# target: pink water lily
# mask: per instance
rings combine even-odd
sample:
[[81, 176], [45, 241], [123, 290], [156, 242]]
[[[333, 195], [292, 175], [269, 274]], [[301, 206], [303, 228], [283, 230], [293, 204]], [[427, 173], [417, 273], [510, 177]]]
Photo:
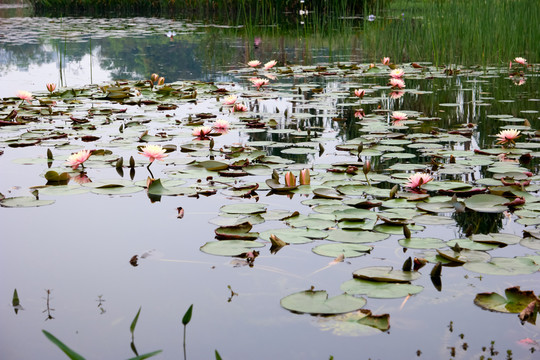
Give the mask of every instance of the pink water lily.
[[78, 168], [78, 166], [83, 164], [90, 156], [91, 155], [91, 151], [87, 150], [82, 150], [69, 156], [67, 160], [67, 164], [71, 166], [74, 169]]
[[228, 121], [223, 119], [217, 119], [212, 126], [214, 129], [218, 130], [227, 131], [230, 125]]
[[242, 103], [235, 103], [233, 108], [233, 112], [244, 112], [248, 111], [248, 110], [247, 106]]
[[151, 81], [154, 82], [158, 81], [159, 77], [160, 76], [156, 73], [153, 73], [151, 76]]
[[309, 169], [304, 169], [300, 171], [300, 174], [299, 179], [300, 185], [309, 185], [310, 183], [310, 173]]
[[285, 185], [289, 187], [292, 187], [296, 186], [296, 178], [293, 173], [289, 171], [285, 175]]
[[527, 64], [527, 60], [525, 58], [521, 57], [516, 57], [514, 60], [516, 63], [526, 66]]
[[390, 58], [388, 57], [384, 57], [382, 60], [382, 64], [385, 65], [389, 65], [390, 63]]
[[393, 88], [396, 89], [401, 89], [405, 88], [405, 83], [402, 79], [396, 78], [391, 78], [388, 84]]
[[212, 129], [211, 127], [207, 126], [202, 126], [195, 128], [192, 133], [192, 135], [197, 137], [200, 138], [204, 138], [209, 134], [211, 133]]
[[395, 69], [390, 72], [390, 77], [397, 79], [398, 79], [402, 78], [404, 74], [404, 70], [400, 68], [399, 69]]
[[247, 65], [251, 67], [256, 67], [260, 65], [262, 63], [258, 60], [252, 60], [248, 62]]
[[404, 185], [407, 187], [413, 189], [419, 189], [422, 185], [427, 183], [433, 180], [433, 178], [431, 175], [424, 173], [418, 172], [408, 177], [408, 182]]
[[267, 70], [271, 69], [273, 67], [277, 64], [277, 61], [276, 60], [272, 60], [264, 64], [264, 69]]
[[364, 113], [363, 109], [359, 109], [355, 111], [354, 116], [357, 118], [361, 119], [365, 117], [365, 111]]
[[139, 153], [149, 158], [151, 164], [154, 160], [158, 160], [162, 161], [163, 159], [169, 155], [165, 154], [166, 150], [161, 147], [163, 146], [159, 145], [147, 145], [140, 150], [143, 152]]
[[255, 87], [259, 90], [260, 90], [260, 88], [264, 86], [269, 84], [269, 80], [268, 79], [258, 78], [252, 78], [250, 80]]
[[223, 100], [223, 105], [233, 105], [237, 100], [237, 95], [232, 95], [225, 97], [224, 102]]
[[508, 130], [503, 130], [499, 132], [496, 136], [497, 136], [498, 140], [497, 144], [504, 144], [502, 145], [509, 144], [514, 144], [516, 139], [520, 137], [520, 131], [514, 129], [510, 129]]
[[159, 77], [158, 81], [158, 85], [164, 85], [165, 81], [165, 78], [163, 77]]
[[402, 91], [393, 91], [390, 93], [390, 97], [395, 100], [401, 98], [404, 94], [404, 92]]
[[365, 94], [365, 90], [359, 89], [355, 89], [354, 92], [355, 96], [356, 96], [361, 99], [363, 98]]
[[51, 93], [56, 89], [56, 84], [52, 83], [47, 83], [46, 86], [47, 90]]
[[32, 95], [30, 92], [22, 90], [19, 90], [16, 95], [21, 99], [21, 100], [26, 101], [29, 103], [33, 100]]
[[401, 112], [397, 111], [396, 111], [392, 113], [392, 119], [395, 120], [400, 121], [407, 120], [408, 117], [406, 113]]

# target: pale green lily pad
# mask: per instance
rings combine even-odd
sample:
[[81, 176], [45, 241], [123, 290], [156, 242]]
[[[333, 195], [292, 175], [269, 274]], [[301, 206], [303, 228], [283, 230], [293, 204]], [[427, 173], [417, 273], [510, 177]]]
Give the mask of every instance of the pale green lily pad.
[[412, 237], [409, 239], [402, 239], [398, 241], [400, 245], [406, 248], [419, 249], [438, 249], [443, 248], [447, 246], [443, 240], [435, 238], [416, 238]]
[[329, 299], [326, 291], [322, 290], [317, 291], [307, 290], [289, 295], [281, 299], [280, 303], [282, 307], [290, 311], [298, 313], [306, 313], [314, 315], [329, 315], [346, 313], [360, 309], [366, 304], [366, 300], [362, 298], [358, 298], [347, 294], [342, 294]]
[[353, 272], [353, 277], [359, 279], [382, 282], [405, 283], [418, 279], [422, 275], [415, 271], [411, 271], [393, 270], [393, 268], [389, 266], [374, 266], [360, 269]]
[[413, 221], [416, 223], [426, 225], [450, 225], [455, 223], [455, 220], [453, 218], [444, 216], [425, 215], [421, 215], [413, 218]]
[[247, 240], [223, 240], [221, 241], [214, 241], [208, 242], [202, 246], [201, 246], [200, 250], [204, 252], [212, 255], [225, 256], [238, 256], [245, 253], [249, 252], [251, 249], [263, 247], [266, 245], [259, 242]]
[[[267, 241], [270, 241], [270, 235], [274, 235], [286, 243], [291, 244], [300, 244], [309, 243], [313, 241], [314, 239], [307, 236], [309, 229], [298, 229], [283, 228], [277, 229], [267, 230], [258, 234], [260, 238]], [[325, 237], [327, 235], [323, 233]]]
[[57, 186], [46, 186], [38, 188], [39, 194], [42, 195], [55, 195], [53, 196], [62, 195], [75, 195], [87, 193], [91, 190], [89, 188], [83, 187], [76, 185], [59, 185]]
[[0, 206], [4, 207], [13, 208], [37, 207], [50, 205], [55, 203], [55, 200], [39, 200], [34, 197], [28, 196], [17, 197], [5, 198], [0, 201]]
[[[310, 214], [309, 216], [301, 215], [287, 219], [286, 221], [288, 225], [296, 228], [301, 227], [306, 227], [310, 229], [323, 230], [330, 228], [335, 226], [335, 220], [330, 220], [329, 217], [324, 214]], [[331, 215], [330, 218], [334, 219], [334, 215]]]
[[327, 317], [319, 317], [318, 322], [319, 326], [324, 330], [329, 330], [338, 336], [364, 336], [380, 334], [382, 332], [389, 330], [390, 326], [389, 322], [390, 314], [376, 315], [372, 315], [370, 310], [361, 309], [352, 313]]
[[506, 298], [494, 292], [477, 294], [474, 300], [475, 305], [487, 310], [505, 313], [519, 313], [525, 309], [530, 303], [539, 300], [533, 291], [521, 291], [519, 286], [508, 288], [505, 291]]
[[199, 165], [203, 166], [206, 170], [213, 171], [218, 171], [228, 169], [229, 165], [229, 164], [224, 162], [212, 160], [208, 160], [200, 162], [199, 161]]
[[389, 235], [381, 233], [377, 233], [370, 231], [354, 231], [338, 229], [334, 230], [328, 231], [328, 237], [325, 239], [327, 240], [344, 243], [353, 243], [357, 244], [364, 243], [369, 243], [381, 241], [387, 239]]
[[455, 211], [455, 207], [451, 201], [440, 202], [436, 202], [430, 201], [432, 202], [420, 202], [416, 204], [417, 208], [428, 212], [437, 213], [451, 213]]
[[524, 257], [505, 258], [499, 257], [490, 259], [492, 260], [486, 263], [482, 262], [469, 262], [464, 264], [463, 267], [468, 270], [479, 273], [493, 275], [510, 275], [531, 274], [536, 272], [540, 269], [540, 265], [538, 265], [531, 259]]
[[241, 225], [233, 227], [220, 227], [215, 229], [215, 233], [218, 239], [235, 240], [256, 240], [259, 236], [259, 232], [249, 232], [253, 226], [248, 222], [244, 222], [244, 226]]
[[315, 188], [317, 189], [313, 189], [313, 192], [316, 196], [329, 199], [337, 199], [339, 200], [343, 198], [340, 193], [339, 193], [335, 190], [332, 188]]
[[506, 211], [509, 208], [504, 204], [509, 201], [505, 198], [501, 196], [486, 194], [480, 194], [478, 195], [474, 195], [467, 199], [465, 199], [465, 203], [466, 207], [470, 209], [478, 212], [491, 213], [498, 213]]
[[[403, 233], [403, 226], [401, 225], [377, 224], [374, 228], [375, 231], [386, 234], [398, 235], [402, 235]], [[421, 225], [407, 225], [410, 231], [412, 232], [416, 232], [424, 230], [425, 227]]]
[[528, 238], [524, 238], [520, 241], [520, 245], [521, 245], [530, 249], [536, 250], [540, 250], [540, 240], [533, 237], [526, 237]]
[[348, 208], [348, 209], [333, 211], [337, 221], [354, 221], [373, 220], [377, 220], [377, 214], [374, 212], [369, 210], [352, 208]]
[[324, 244], [317, 246], [312, 249], [313, 252], [319, 255], [335, 258], [342, 255], [346, 258], [350, 258], [363, 256], [369, 253], [374, 247], [359, 244], [343, 243], [332, 243], [330, 244]]
[[488, 253], [481, 251], [462, 249], [461, 251], [457, 252], [451, 249], [447, 250], [436, 250], [439, 256], [451, 262], [462, 264], [469, 262], [484, 262], [488, 261], [492, 258]]
[[256, 214], [265, 212], [267, 205], [260, 203], [238, 203], [221, 206], [220, 210], [221, 212], [231, 214]]
[[478, 242], [473, 241], [468, 238], [463, 238], [461, 239], [456, 239], [450, 240], [446, 242], [447, 246], [452, 247], [454, 247], [456, 244], [463, 249], [473, 250], [486, 251], [492, 250], [500, 247], [497, 245]]
[[245, 215], [228, 214], [224, 213], [219, 216], [213, 218], [209, 220], [209, 223], [222, 227], [235, 226], [245, 222], [248, 222], [253, 225], [264, 223], [265, 219], [258, 214], [254, 215], [250, 215], [244, 216]]
[[489, 244], [504, 245], [511, 245], [519, 243], [521, 241], [522, 237], [511, 234], [503, 233], [491, 233], [489, 234], [475, 234], [470, 237], [472, 241], [480, 242]]
[[143, 190], [143, 188], [136, 186], [118, 186], [114, 187], [109, 187], [95, 188], [90, 191], [95, 194], [108, 195], [122, 195], [133, 194], [139, 192]]
[[403, 283], [391, 283], [374, 281], [359, 279], [352, 279], [341, 284], [340, 289], [346, 293], [354, 295], [364, 295], [373, 298], [399, 298], [419, 293], [423, 290], [422, 286]]

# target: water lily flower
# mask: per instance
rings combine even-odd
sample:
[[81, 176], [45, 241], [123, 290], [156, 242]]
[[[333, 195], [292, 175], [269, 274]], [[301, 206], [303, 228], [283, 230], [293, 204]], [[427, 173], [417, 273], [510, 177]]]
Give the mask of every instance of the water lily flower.
[[254, 47], [257, 48], [259, 47], [262, 42], [262, 38], [260, 37], [255, 37], [254, 40]]
[[56, 84], [52, 83], [47, 83], [46, 86], [47, 90], [51, 93], [56, 89]]
[[207, 126], [201, 126], [196, 128], [195, 128], [192, 133], [192, 135], [201, 138], [205, 138], [212, 130], [212, 128]]
[[166, 34], [167, 37], [170, 38], [171, 41], [175, 35], [176, 36], [177, 35], [175, 31], [168, 31]]
[[255, 87], [259, 90], [260, 90], [260, 88], [264, 86], [269, 84], [269, 80], [268, 79], [258, 78], [252, 78], [250, 80]]
[[233, 112], [244, 112], [248, 111], [248, 110], [247, 106], [242, 103], [235, 103], [233, 108]]
[[248, 62], [247, 65], [254, 68], [260, 65], [262, 63], [258, 60], [252, 60]]
[[355, 111], [354, 115], [356, 118], [363, 119], [361, 118], [365, 117], [365, 111], [364, 113], [363, 109], [359, 109]]
[[139, 153], [149, 158], [151, 164], [154, 160], [158, 160], [162, 161], [163, 159], [169, 155], [165, 154], [166, 150], [161, 147], [163, 146], [159, 145], [149, 145], [151, 144], [147, 145], [140, 150], [143, 152]]
[[496, 136], [497, 136], [498, 140], [497, 144], [501, 144], [505, 145], [506, 144], [514, 144], [516, 139], [520, 137], [520, 131], [519, 131], [515, 129], [511, 129], [507, 130], [503, 130], [499, 132]]
[[396, 111], [392, 113], [392, 119], [400, 121], [407, 120], [408, 117], [406, 113], [401, 112], [397, 111]]
[[29, 104], [33, 100], [32, 95], [30, 92], [22, 90], [19, 90], [16, 95], [22, 100], [24, 101], [22, 102], [27, 101]]
[[527, 60], [525, 58], [521, 57], [516, 57], [514, 60], [515, 62], [520, 64], [524, 66], [527, 66]]
[[296, 186], [296, 178], [293, 173], [289, 171], [285, 175], [285, 185], [288, 187], [292, 187]]
[[217, 120], [216, 120], [212, 126], [214, 129], [219, 130], [224, 130], [224, 131], [228, 130], [230, 124], [229, 123], [227, 120], [219, 119]]
[[275, 66], [277, 63], [277, 61], [276, 60], [272, 60], [264, 64], [264, 70], [268, 70]]
[[383, 65], [389, 65], [390, 63], [390, 57], [383, 57], [382, 61], [381, 61]]
[[225, 97], [224, 102], [223, 100], [223, 105], [234, 105], [237, 100], [237, 95], [232, 95]]
[[301, 185], [309, 185], [310, 183], [310, 173], [309, 169], [304, 169], [300, 171], [299, 181]]
[[363, 98], [365, 94], [365, 90], [359, 89], [355, 89], [354, 92], [355, 96], [356, 96], [361, 99]]
[[158, 85], [164, 85], [165, 81], [165, 78], [163, 77], [159, 77], [158, 81]]
[[408, 183], [405, 184], [406, 187], [413, 189], [419, 189], [422, 185], [427, 183], [433, 180], [433, 177], [430, 175], [425, 173], [417, 172], [409, 177], [408, 179]]
[[390, 72], [390, 77], [398, 79], [402, 78], [404, 74], [404, 70], [400, 68], [396, 69], [395, 69]]
[[90, 178], [87, 176], [85, 172], [81, 172], [83, 173], [79, 173], [78, 175], [71, 178], [72, 180], [81, 185], [92, 182]]
[[91, 151], [87, 150], [82, 150], [69, 156], [67, 160], [67, 164], [71, 166], [74, 169], [78, 168], [78, 166], [83, 164], [90, 156], [91, 155]]
[[151, 80], [152, 82], [156, 82], [159, 78], [159, 75], [155, 73], [154, 72], [151, 76]]
[[395, 100], [401, 98], [404, 94], [404, 92], [402, 91], [393, 91], [390, 93], [390, 97]]
[[391, 78], [389, 82], [389, 84], [392, 88], [397, 89], [401, 89], [405, 88], [405, 83], [402, 79], [396, 78]]

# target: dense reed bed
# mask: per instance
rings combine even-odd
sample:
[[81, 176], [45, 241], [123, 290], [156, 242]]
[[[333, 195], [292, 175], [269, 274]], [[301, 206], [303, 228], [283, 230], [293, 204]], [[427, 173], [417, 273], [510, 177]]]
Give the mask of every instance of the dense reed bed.
[[435, 0], [431, 1], [415, 0], [396, 0], [389, 3], [377, 13], [377, 20], [367, 24], [362, 39], [366, 47], [373, 51], [373, 61], [383, 56], [390, 56], [397, 61], [432, 61], [437, 64], [466, 64], [489, 65], [501, 64], [517, 56], [523, 56], [533, 61], [537, 61], [540, 53], [540, 28], [537, 24], [540, 4], [537, 0]]

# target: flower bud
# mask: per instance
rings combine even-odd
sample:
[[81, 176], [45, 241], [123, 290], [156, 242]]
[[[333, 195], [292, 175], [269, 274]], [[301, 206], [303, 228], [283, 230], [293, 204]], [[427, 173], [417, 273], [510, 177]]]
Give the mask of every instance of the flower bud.
[[158, 74], [154, 73], [151, 75], [151, 80], [152, 82], [156, 82], [158, 80], [159, 76]]
[[47, 90], [51, 93], [56, 89], [56, 84], [52, 83], [47, 83], [46, 86]]
[[310, 183], [310, 173], [309, 169], [304, 169], [300, 171], [300, 175], [299, 180], [301, 185], [309, 185]]
[[296, 186], [296, 178], [293, 174], [293, 173], [289, 171], [285, 175], [285, 185], [289, 187], [293, 187]]
[[159, 77], [158, 81], [158, 85], [164, 85], [165, 81], [165, 78], [163, 77]]

